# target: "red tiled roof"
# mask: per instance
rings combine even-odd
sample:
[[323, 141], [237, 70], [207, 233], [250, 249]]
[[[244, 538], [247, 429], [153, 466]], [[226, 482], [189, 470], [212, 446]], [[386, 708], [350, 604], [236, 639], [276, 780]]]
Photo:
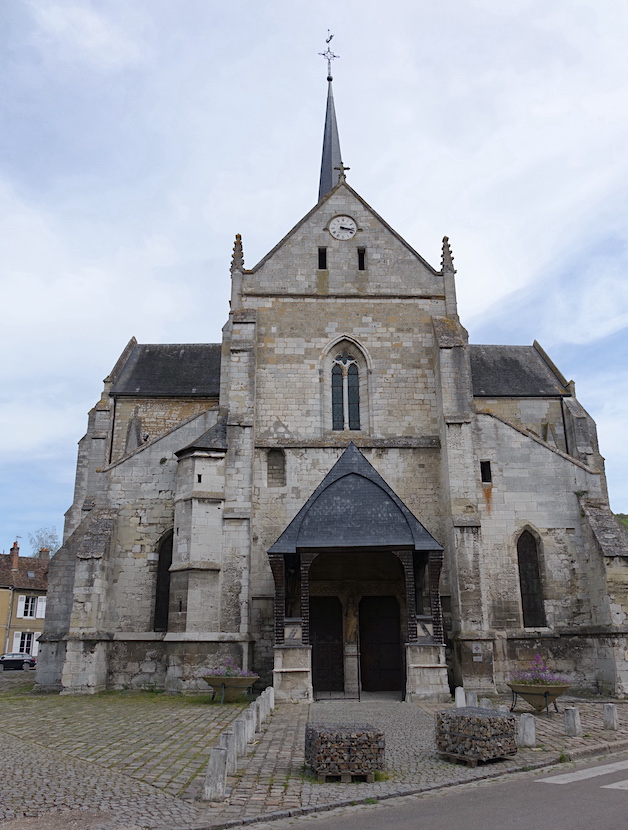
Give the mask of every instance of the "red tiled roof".
[[[18, 560], [18, 570], [11, 570], [11, 554], [0, 554], [0, 588], [30, 589], [40, 591], [47, 591], [49, 561], [20, 556]], [[32, 572], [34, 576], [28, 576]]]

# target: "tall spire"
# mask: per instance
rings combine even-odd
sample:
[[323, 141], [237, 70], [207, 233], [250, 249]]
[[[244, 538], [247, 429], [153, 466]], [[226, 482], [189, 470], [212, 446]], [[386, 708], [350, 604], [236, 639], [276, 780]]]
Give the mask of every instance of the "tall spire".
[[328, 91], [321, 167], [319, 193], [319, 202], [339, 181], [339, 169], [342, 163], [334, 103], [332, 84], [331, 61], [339, 57], [332, 52], [329, 44], [334, 35], [330, 34], [326, 40], [327, 48], [324, 53], [319, 53], [327, 60], [328, 70], [327, 78], [328, 84]]

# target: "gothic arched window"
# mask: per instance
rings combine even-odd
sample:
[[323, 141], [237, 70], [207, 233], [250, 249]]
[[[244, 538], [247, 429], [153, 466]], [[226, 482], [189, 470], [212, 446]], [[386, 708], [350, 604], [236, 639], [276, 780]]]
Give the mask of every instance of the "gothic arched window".
[[545, 627], [546, 623], [541, 584], [537, 541], [529, 531], [524, 530], [517, 541], [517, 549], [519, 577], [524, 627]]
[[162, 539], [159, 545], [157, 571], [154, 614], [154, 631], [168, 631], [169, 598], [170, 594], [170, 567], [172, 563], [173, 543], [173, 531], [169, 531]]
[[332, 429], [337, 430], [360, 430], [360, 410], [359, 371], [357, 362], [353, 355], [345, 349], [334, 358], [331, 375], [332, 395]]

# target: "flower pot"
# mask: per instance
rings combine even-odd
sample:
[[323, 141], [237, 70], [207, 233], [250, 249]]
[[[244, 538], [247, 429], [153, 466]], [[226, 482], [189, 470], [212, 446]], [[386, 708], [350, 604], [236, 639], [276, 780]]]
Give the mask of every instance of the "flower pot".
[[222, 702], [232, 702], [236, 701], [246, 694], [253, 685], [260, 677], [256, 675], [246, 676], [223, 676], [209, 675], [201, 678], [212, 687], [214, 691], [214, 695], [219, 694]]
[[[550, 703], [554, 703], [558, 697], [569, 689], [569, 684], [553, 685], [508, 683], [509, 687], [516, 696], [520, 696], [534, 708], [538, 712], [548, 708]], [[513, 708], [516, 697], [513, 700]]]

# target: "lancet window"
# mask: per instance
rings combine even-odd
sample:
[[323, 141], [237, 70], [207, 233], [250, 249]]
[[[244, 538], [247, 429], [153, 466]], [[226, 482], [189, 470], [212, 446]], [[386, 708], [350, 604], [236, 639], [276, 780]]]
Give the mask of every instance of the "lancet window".
[[337, 354], [333, 361], [331, 376], [332, 398], [332, 429], [337, 430], [360, 430], [360, 405], [359, 372], [358, 364], [355, 357], [345, 348], [343, 351]]
[[173, 532], [169, 531], [162, 539], [158, 548], [158, 556], [154, 613], [154, 630], [159, 632], [168, 630], [169, 601], [170, 591], [170, 568], [172, 563], [173, 545]]
[[536, 540], [530, 531], [524, 530], [518, 539], [517, 546], [518, 564], [523, 620], [524, 627], [542, 627], [546, 626], [540, 574], [538, 548]]

